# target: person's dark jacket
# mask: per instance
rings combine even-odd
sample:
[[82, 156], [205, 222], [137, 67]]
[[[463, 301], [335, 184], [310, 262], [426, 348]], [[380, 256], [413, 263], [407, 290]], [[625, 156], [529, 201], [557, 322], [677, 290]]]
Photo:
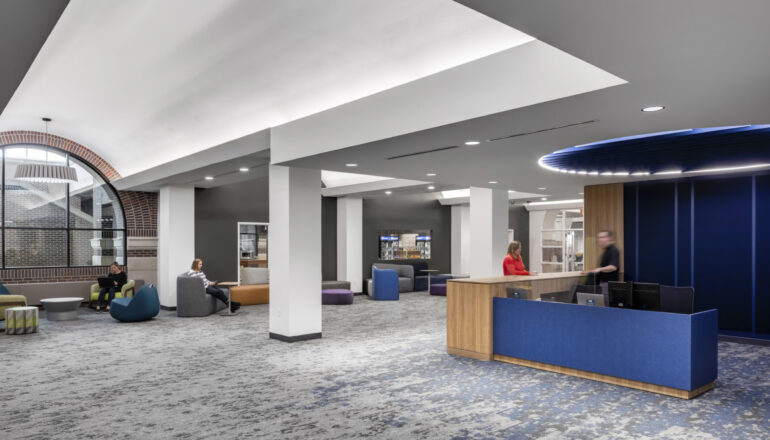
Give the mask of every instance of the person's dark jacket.
[[116, 290], [120, 290], [127, 282], [127, 276], [124, 270], [116, 274], [112, 273], [108, 273], [108, 277], [114, 281], [118, 281], [117, 282]]

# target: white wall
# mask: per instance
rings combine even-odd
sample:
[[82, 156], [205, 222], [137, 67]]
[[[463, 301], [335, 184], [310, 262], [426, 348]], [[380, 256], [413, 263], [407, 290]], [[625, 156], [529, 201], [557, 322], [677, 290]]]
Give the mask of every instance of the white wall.
[[362, 256], [363, 252], [362, 243], [362, 199], [349, 197], [337, 198], [337, 279], [351, 282], [351, 291], [358, 292], [363, 292]]
[[466, 275], [470, 273], [470, 212], [470, 205], [453, 205], [451, 208], [452, 221], [451, 232], [451, 273], [457, 275]]
[[191, 263], [195, 257], [195, 242], [194, 238], [195, 214], [195, 205], [194, 186], [165, 186], [160, 188], [159, 197], [158, 226], [158, 258], [157, 285], [161, 305], [167, 307], [176, 307], [176, 279], [178, 275], [190, 269]]
[[529, 211], [530, 225], [529, 229], [530, 257], [530, 270], [542, 273], [542, 261], [541, 234], [545, 217], [547, 211], [543, 210]]
[[471, 278], [502, 276], [502, 262], [507, 252], [508, 220], [508, 194], [506, 190], [471, 187], [470, 206], [470, 274]]
[[268, 232], [270, 251], [270, 291], [269, 332], [285, 337], [295, 337], [321, 333], [322, 327], [321, 288], [322, 279], [321, 258], [321, 181], [320, 170], [314, 170], [270, 165], [269, 175], [269, 200], [270, 226]]

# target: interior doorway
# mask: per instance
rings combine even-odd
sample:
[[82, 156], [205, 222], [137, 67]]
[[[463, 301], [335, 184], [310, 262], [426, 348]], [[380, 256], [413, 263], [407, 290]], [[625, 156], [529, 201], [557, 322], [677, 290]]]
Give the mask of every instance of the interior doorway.
[[268, 268], [268, 223], [258, 222], [237, 222], [238, 246], [238, 282], [241, 283], [241, 270], [246, 267], [255, 267]]

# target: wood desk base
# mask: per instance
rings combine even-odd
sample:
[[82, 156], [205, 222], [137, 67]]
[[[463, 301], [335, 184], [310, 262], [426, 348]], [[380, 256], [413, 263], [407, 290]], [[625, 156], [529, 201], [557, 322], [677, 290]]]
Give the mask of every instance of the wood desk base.
[[449, 354], [461, 356], [475, 359], [483, 361], [493, 361], [493, 355], [491, 354], [472, 351], [455, 348], [451, 347], [447, 347], [447, 353]]
[[691, 391], [657, 385], [626, 379], [564, 367], [517, 358], [496, 354], [492, 357], [495, 360], [538, 369], [597, 381], [660, 394], [685, 399], [691, 399], [714, 388], [715, 384], [712, 382], [701, 387]]

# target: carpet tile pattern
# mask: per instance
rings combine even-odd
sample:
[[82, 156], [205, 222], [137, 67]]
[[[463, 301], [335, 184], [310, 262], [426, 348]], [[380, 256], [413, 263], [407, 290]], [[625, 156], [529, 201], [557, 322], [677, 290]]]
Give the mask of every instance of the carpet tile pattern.
[[173, 312], [163, 312], [150, 322], [120, 324], [105, 313], [82, 309], [79, 321], [48, 322], [41, 311], [39, 333], [27, 335], [0, 335], [0, 439], [216, 439], [287, 438], [338, 439], [361, 438], [410, 439], [454, 438], [491, 439], [770, 439], [770, 348], [720, 342], [718, 388], [688, 401], [498, 362], [482, 362], [445, 354], [445, 299], [423, 292], [402, 294], [399, 302], [378, 302], [359, 295], [351, 306], [323, 306], [323, 338], [291, 344], [268, 339], [268, 305], [243, 307], [236, 317], [177, 318]]

